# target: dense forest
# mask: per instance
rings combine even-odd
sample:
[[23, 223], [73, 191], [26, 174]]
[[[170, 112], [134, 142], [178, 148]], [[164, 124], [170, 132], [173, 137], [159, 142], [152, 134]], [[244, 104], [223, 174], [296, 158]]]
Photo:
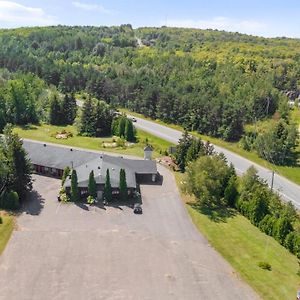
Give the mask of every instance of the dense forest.
[[[50, 107], [50, 101], [46, 94], [54, 90], [64, 95], [85, 92], [98, 99], [103, 100], [112, 106], [122, 106], [151, 117], [182, 125], [190, 130], [232, 141], [239, 140], [243, 134], [245, 124], [272, 117], [276, 111], [280, 118], [287, 118], [287, 94], [293, 98], [299, 97], [300, 75], [300, 40], [282, 38], [270, 39], [220, 31], [170, 28], [146, 28], [132, 29], [131, 25], [123, 25], [119, 27], [73, 27], [61, 26], [38, 28], [25, 28], [9, 30], [0, 30], [0, 66], [3, 70], [0, 77], [0, 126], [4, 121], [4, 115], [12, 123], [23, 124], [29, 122], [37, 122], [42, 118], [46, 118], [45, 109]], [[27, 109], [19, 114], [17, 107], [19, 103], [15, 95], [21, 90], [25, 91], [22, 96]]]

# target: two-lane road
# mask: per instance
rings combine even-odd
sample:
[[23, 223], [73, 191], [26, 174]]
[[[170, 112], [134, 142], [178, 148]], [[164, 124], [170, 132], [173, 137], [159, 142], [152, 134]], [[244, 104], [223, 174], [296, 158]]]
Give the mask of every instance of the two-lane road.
[[[254, 163], [253, 162], [234, 153], [218, 146], [215, 146], [215, 150], [218, 152], [223, 152], [226, 157], [228, 161], [234, 165], [236, 169], [238, 174], [244, 173], [250, 166], [254, 165], [257, 170], [258, 170], [259, 176], [267, 181], [270, 186], [271, 184], [272, 172], [268, 169]], [[135, 124], [136, 128], [146, 131], [154, 135], [176, 144], [177, 144], [182, 135], [182, 132], [150, 121], [135, 117], [134, 117], [137, 121]], [[282, 196], [285, 201], [290, 201], [300, 210], [300, 186], [275, 173], [274, 182], [273, 186], [276, 191]], [[300, 167], [299, 170], [300, 173]]]

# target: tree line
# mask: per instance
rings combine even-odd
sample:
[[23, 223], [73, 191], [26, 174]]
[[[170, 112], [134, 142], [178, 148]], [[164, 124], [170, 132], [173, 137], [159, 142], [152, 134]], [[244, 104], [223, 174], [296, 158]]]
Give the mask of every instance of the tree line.
[[[216, 154], [212, 149], [208, 152], [203, 151], [204, 143], [185, 134], [178, 145], [175, 155], [176, 162], [181, 164], [184, 160], [184, 168], [180, 171], [185, 171], [183, 183], [183, 191], [195, 197], [198, 205], [203, 209], [215, 210], [234, 209], [238, 211], [247, 218], [264, 233], [273, 237], [281, 244], [300, 259], [300, 236], [298, 229], [300, 222], [299, 216], [295, 208], [291, 202], [286, 203], [282, 202], [280, 196], [269, 188], [266, 182], [258, 176], [257, 171], [254, 167], [250, 167], [244, 175], [239, 178], [236, 174], [235, 170], [232, 164], [228, 165], [226, 158], [223, 154]], [[190, 159], [190, 152], [198, 154]], [[200, 151], [195, 151], [191, 149], [200, 149]], [[199, 147], [192, 146], [193, 143]]]
[[[147, 116], [182, 125], [187, 129], [233, 141], [238, 140], [243, 134], [245, 124], [270, 117], [287, 101], [286, 90], [298, 91], [299, 75], [299, 41], [287, 39], [265, 39], [233, 33], [187, 29], [163, 28], [141, 28], [134, 31], [129, 24], [118, 27], [70, 27], [64, 26], [10, 30], [0, 31], [0, 66], [13, 71], [31, 72], [44, 80], [47, 84], [56, 86], [63, 93], [85, 91], [97, 98], [114, 105], [119, 105], [141, 113]], [[135, 41], [134, 35], [139, 36], [146, 47], [139, 48]]]

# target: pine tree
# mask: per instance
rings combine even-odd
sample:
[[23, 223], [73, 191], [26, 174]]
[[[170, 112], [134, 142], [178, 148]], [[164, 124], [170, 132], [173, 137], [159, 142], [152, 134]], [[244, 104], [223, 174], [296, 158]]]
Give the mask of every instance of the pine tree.
[[62, 187], [64, 185], [65, 181], [70, 174], [70, 170], [71, 171], [69, 166], [67, 166], [64, 170], [62, 177]]
[[95, 123], [93, 109], [93, 105], [91, 97], [88, 97], [88, 99], [86, 99], [83, 105], [81, 118], [80, 127], [80, 133], [88, 136], [92, 136], [95, 135]]
[[106, 136], [111, 134], [112, 128], [112, 114], [109, 106], [103, 101], [97, 101], [97, 103], [94, 114], [96, 136]]
[[127, 119], [126, 118], [125, 129], [125, 137], [127, 141], [134, 142], [135, 140], [134, 129], [133, 122], [131, 120]]
[[104, 200], [108, 202], [110, 202], [112, 199], [112, 190], [110, 180], [110, 176], [109, 169], [107, 169], [106, 173], [106, 177], [104, 189]]
[[73, 93], [70, 95], [66, 94], [63, 100], [61, 110], [62, 110], [61, 114], [62, 118], [62, 123], [65, 124], [72, 125], [75, 119], [77, 110], [76, 100]]
[[112, 122], [111, 129], [111, 131], [112, 135], [119, 136], [119, 124], [120, 118], [114, 118]]
[[8, 174], [10, 174], [8, 181], [6, 186], [8, 190], [12, 190], [16, 192], [22, 200], [26, 197], [26, 191], [30, 191], [32, 188], [32, 175], [31, 177], [32, 170], [32, 166], [30, 161], [25, 150], [24, 150], [22, 142], [18, 135], [12, 132], [12, 127], [8, 125], [4, 130], [4, 144], [5, 142], [4, 154], [8, 168]]
[[236, 176], [231, 176], [231, 178], [229, 180], [224, 192], [224, 199], [227, 205], [228, 205], [231, 207], [235, 207], [236, 201], [238, 194], [236, 178]]
[[88, 190], [89, 195], [93, 197], [95, 199], [97, 196], [97, 188], [95, 179], [94, 174], [94, 173], [92, 170], [89, 175]]
[[190, 146], [187, 151], [186, 158], [186, 163], [196, 160], [200, 155], [204, 155], [204, 145], [201, 139], [193, 138]]
[[71, 192], [70, 190], [71, 196], [71, 200], [74, 202], [76, 202], [80, 200], [80, 196], [79, 192], [78, 183], [77, 173], [76, 170], [72, 170], [71, 179]]
[[125, 131], [126, 121], [126, 117], [124, 116], [122, 116], [119, 121], [118, 128], [118, 136], [122, 138], [123, 137], [124, 139], [125, 135]]
[[180, 139], [178, 144], [176, 147], [176, 151], [174, 155], [176, 160], [176, 162], [182, 172], [186, 171], [185, 170], [186, 164], [186, 158], [187, 152], [192, 143], [192, 139], [188, 132], [186, 131], [184, 131], [184, 132], [181, 139]]
[[119, 185], [120, 197], [120, 198], [122, 201], [126, 201], [128, 196], [127, 189], [126, 174], [125, 169], [120, 169]]
[[50, 124], [55, 125], [61, 125], [62, 123], [62, 117], [61, 119], [62, 113], [62, 109], [57, 95], [56, 94], [52, 97], [50, 105], [49, 120]]

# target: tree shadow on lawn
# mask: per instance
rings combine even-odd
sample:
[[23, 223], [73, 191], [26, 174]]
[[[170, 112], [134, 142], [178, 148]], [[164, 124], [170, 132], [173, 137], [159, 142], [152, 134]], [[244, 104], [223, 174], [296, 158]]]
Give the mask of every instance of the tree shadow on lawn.
[[39, 215], [44, 207], [45, 199], [36, 191], [34, 190], [29, 193], [28, 194], [27, 198], [22, 205], [22, 206], [19, 212], [22, 213], [24, 213], [35, 216], [35, 215]]
[[206, 206], [201, 205], [197, 203], [188, 203], [192, 208], [196, 210], [202, 214], [207, 216], [208, 218], [214, 222], [218, 223], [222, 222], [226, 223], [227, 219], [235, 217], [237, 215], [237, 211], [236, 210], [232, 208], [222, 207], [213, 208]]

